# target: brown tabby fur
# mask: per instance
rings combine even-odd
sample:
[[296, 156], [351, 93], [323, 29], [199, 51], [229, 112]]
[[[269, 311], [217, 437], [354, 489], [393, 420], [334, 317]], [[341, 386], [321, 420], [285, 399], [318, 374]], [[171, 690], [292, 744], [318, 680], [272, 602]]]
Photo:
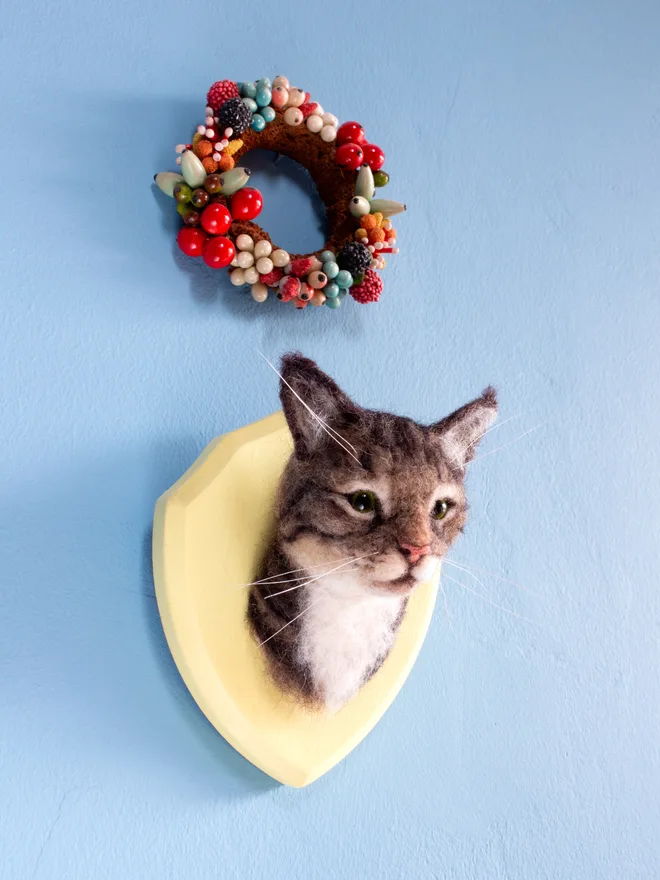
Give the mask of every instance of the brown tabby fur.
[[[299, 641], [305, 616], [293, 621], [313, 600], [318, 582], [266, 599], [271, 595], [315, 575], [301, 571], [294, 575], [281, 574], [300, 568], [292, 554], [323, 563], [359, 555], [360, 575], [367, 589], [401, 597], [401, 610], [392, 627], [395, 632], [404, 616], [407, 598], [418, 583], [411, 574], [413, 567], [401, 545], [429, 546], [431, 554], [441, 559], [463, 529], [468, 514], [463, 483], [466, 463], [473, 457], [478, 440], [495, 417], [497, 406], [495, 391], [488, 387], [481, 397], [431, 426], [423, 426], [407, 418], [362, 408], [351, 401], [315, 363], [299, 354], [288, 354], [282, 360], [280, 396], [294, 442], [294, 452], [282, 476], [277, 503], [277, 532], [265, 557], [259, 577], [300, 578], [295, 582], [276, 585], [258, 584], [250, 589], [247, 618], [255, 639], [261, 644], [272, 676], [283, 691], [312, 706], [322, 704], [323, 697], [309, 667], [301, 662]], [[356, 514], [346, 502], [346, 487], [359, 487], [362, 479], [382, 486], [389, 503], [372, 517]], [[444, 486], [454, 502], [450, 515], [441, 520], [431, 518], [429, 508], [438, 485]], [[354, 450], [355, 459], [322, 429], [288, 386]], [[378, 655], [363, 680], [369, 680], [386, 658]], [[397, 566], [406, 568], [398, 577], [391, 576]]]

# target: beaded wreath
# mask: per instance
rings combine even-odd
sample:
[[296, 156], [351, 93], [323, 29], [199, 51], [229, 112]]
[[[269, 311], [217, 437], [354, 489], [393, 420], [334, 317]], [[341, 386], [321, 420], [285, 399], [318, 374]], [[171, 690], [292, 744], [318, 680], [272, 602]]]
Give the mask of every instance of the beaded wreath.
[[[214, 83], [208, 91], [205, 121], [196, 130], [191, 143], [176, 146], [181, 173], [161, 172], [153, 178], [160, 189], [174, 198], [183, 223], [176, 240], [186, 256], [201, 257], [210, 268], [228, 268], [234, 286], [250, 285], [254, 301], [264, 302], [272, 290], [281, 302], [291, 302], [300, 310], [310, 304], [338, 308], [347, 293], [359, 303], [377, 302], [384, 286], [379, 273], [386, 265], [385, 255], [399, 253], [391, 217], [405, 210], [403, 203], [376, 197], [376, 190], [388, 184], [389, 176], [383, 169], [385, 155], [380, 147], [367, 141], [363, 127], [352, 120], [341, 125], [303, 90], [291, 86], [286, 77], [278, 76], [272, 82], [267, 78], [239, 84], [227, 79]], [[291, 254], [274, 244], [267, 232], [254, 222], [264, 206], [261, 192], [248, 184], [251, 172], [237, 163], [244, 154], [258, 147], [289, 156], [308, 170], [325, 205], [329, 237], [321, 253]]]

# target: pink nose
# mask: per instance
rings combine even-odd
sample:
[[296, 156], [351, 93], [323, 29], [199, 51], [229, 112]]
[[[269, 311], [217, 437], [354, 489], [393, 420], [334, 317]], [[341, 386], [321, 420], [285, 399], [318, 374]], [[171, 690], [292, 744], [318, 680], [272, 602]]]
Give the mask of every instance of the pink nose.
[[399, 545], [400, 549], [413, 565], [417, 563], [419, 559], [429, 554], [430, 550], [430, 545], [422, 546], [418, 546], [401, 542]]

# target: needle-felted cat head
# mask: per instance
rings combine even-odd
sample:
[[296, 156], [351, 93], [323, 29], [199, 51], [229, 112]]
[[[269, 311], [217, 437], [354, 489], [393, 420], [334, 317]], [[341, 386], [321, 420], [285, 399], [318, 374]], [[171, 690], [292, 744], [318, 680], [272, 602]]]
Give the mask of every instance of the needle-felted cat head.
[[463, 482], [467, 463], [472, 459], [479, 440], [497, 415], [495, 390], [488, 388], [480, 397], [429, 427], [420, 425], [410, 419], [363, 408], [352, 401], [313, 361], [295, 353], [283, 357], [280, 396], [295, 448], [281, 480], [277, 506], [277, 533], [266, 557], [261, 579], [251, 589], [247, 619], [279, 686], [306, 702], [336, 711], [377, 671], [392, 647], [409, 596], [419, 583], [430, 579], [466, 522], [467, 508]]

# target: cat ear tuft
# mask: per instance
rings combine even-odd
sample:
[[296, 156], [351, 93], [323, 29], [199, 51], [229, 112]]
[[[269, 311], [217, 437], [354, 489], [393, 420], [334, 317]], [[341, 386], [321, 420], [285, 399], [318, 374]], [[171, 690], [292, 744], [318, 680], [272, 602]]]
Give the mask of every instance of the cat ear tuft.
[[357, 407], [330, 377], [319, 368], [314, 361], [298, 353], [288, 353], [282, 358], [281, 367], [280, 397], [284, 413], [293, 438], [296, 456], [300, 459], [311, 458], [324, 442], [333, 442], [327, 433], [340, 427], [348, 415], [356, 413]]
[[498, 407], [496, 390], [491, 386], [487, 386], [480, 397], [465, 405], [431, 427], [432, 432], [440, 438], [444, 453], [452, 465], [462, 468], [473, 459], [480, 439], [496, 419]]

